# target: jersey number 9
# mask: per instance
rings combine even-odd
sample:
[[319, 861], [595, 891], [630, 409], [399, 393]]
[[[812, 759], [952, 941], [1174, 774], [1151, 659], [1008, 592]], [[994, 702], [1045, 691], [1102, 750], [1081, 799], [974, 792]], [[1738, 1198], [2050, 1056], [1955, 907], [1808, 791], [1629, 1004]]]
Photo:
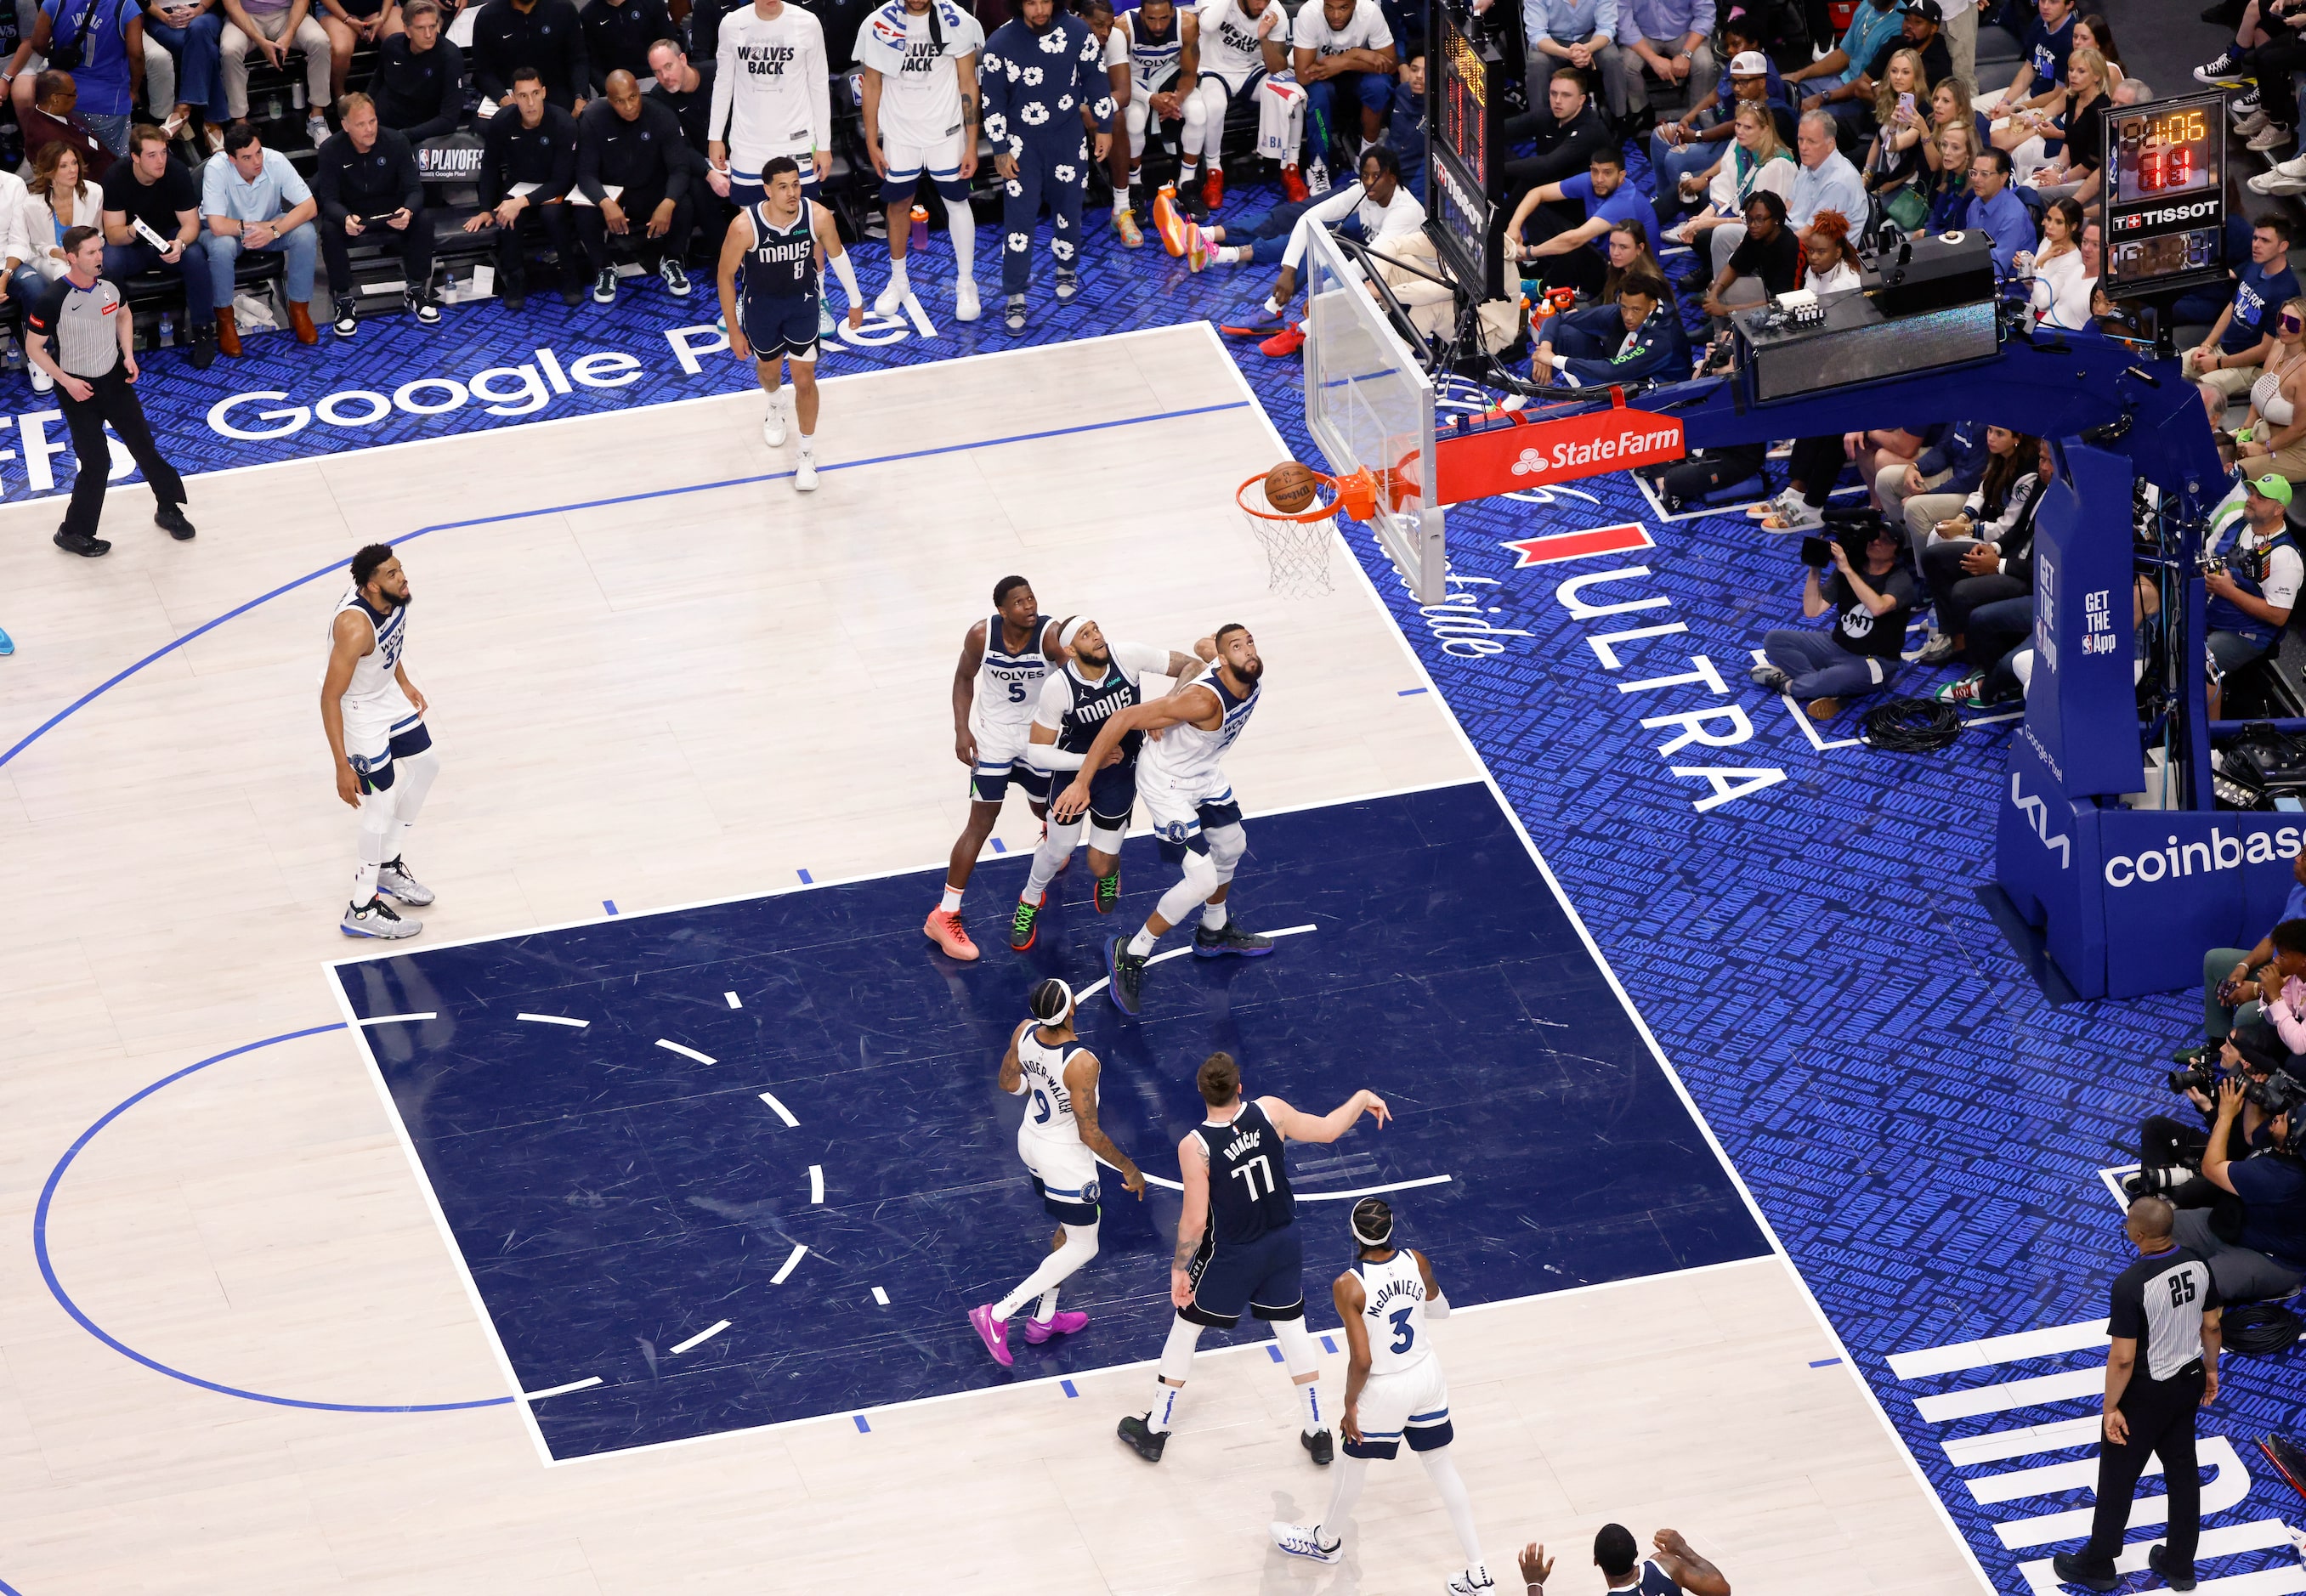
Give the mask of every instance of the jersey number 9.
[[1035, 1107], [1034, 1118], [1037, 1123], [1046, 1123], [1051, 1119], [1053, 1111], [1049, 1101], [1044, 1091], [1038, 1088], [1032, 1093]]

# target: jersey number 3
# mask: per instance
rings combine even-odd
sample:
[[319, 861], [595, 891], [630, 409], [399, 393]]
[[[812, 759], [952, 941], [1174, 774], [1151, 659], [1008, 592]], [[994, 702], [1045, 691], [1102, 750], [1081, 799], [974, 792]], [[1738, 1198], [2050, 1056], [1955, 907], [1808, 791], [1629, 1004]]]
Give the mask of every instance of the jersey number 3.
[[1388, 1350], [1396, 1355], [1406, 1353], [1414, 1342], [1414, 1329], [1410, 1321], [1414, 1310], [1413, 1306], [1405, 1306], [1395, 1310], [1389, 1317], [1388, 1321], [1396, 1331], [1395, 1338]]

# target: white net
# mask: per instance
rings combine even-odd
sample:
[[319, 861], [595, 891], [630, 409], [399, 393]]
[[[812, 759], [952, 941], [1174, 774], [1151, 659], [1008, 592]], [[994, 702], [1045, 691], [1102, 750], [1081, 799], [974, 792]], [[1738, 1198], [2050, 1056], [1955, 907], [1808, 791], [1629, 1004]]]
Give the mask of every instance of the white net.
[[1269, 591], [1279, 597], [1300, 598], [1317, 596], [1333, 591], [1328, 567], [1329, 549], [1337, 535], [1334, 516], [1325, 514], [1309, 521], [1275, 512], [1267, 499], [1262, 479], [1245, 487], [1238, 496], [1243, 516], [1264, 550], [1269, 572]]

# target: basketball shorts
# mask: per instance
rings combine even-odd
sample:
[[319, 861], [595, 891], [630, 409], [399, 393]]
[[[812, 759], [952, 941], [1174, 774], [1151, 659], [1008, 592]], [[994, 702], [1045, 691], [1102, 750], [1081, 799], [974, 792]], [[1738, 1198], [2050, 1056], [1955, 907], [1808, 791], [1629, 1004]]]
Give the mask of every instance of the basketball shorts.
[[[1133, 814], [1136, 797], [1135, 762], [1126, 758], [1095, 772], [1090, 779], [1090, 801], [1087, 818], [1093, 824], [1111, 829], [1125, 830]], [[1076, 772], [1068, 771], [1045, 772], [1035, 771], [1047, 781], [1046, 795], [1052, 801], [1071, 785]]]
[[1174, 65], [1151, 78], [1132, 74], [1132, 104], [1147, 104], [1156, 93], [1167, 92], [1174, 89], [1181, 77], [1181, 72]]
[[429, 732], [418, 713], [404, 696], [397, 693], [373, 711], [361, 712], [346, 707], [344, 724], [346, 761], [358, 776], [363, 793], [389, 791], [394, 783], [394, 760], [423, 754], [431, 747]]
[[818, 295], [810, 294], [759, 301], [747, 298], [741, 310], [743, 328], [757, 364], [770, 364], [784, 359], [810, 364], [817, 359], [821, 302]]
[[1208, 850], [1202, 830], [1241, 823], [1242, 811], [1221, 770], [1209, 772], [1205, 777], [1181, 783], [1172, 782], [1149, 764], [1140, 763], [1136, 773], [1136, 796], [1144, 805], [1157, 840], [1204, 854]]
[[1029, 722], [1014, 726], [973, 727], [977, 738], [978, 759], [970, 777], [970, 798], [973, 802], [1003, 803], [1012, 781], [1036, 806], [1047, 803], [1052, 781], [1048, 772], [1035, 769], [1028, 757]]
[[[1363, 1439], [1343, 1443], [1347, 1455], [1369, 1459], [1392, 1460], [1405, 1438], [1413, 1452], [1431, 1451], [1448, 1445], [1453, 1439], [1447, 1388], [1439, 1358], [1431, 1355], [1407, 1368], [1369, 1376], [1357, 1400], [1354, 1416]], [[1379, 1326], [1377, 1334], [1387, 1334], [1386, 1327]]]
[[774, 154], [786, 154], [799, 164], [803, 196], [814, 202], [821, 201], [822, 189], [816, 176], [811, 152], [805, 149], [771, 152], [756, 159], [741, 160], [734, 150], [730, 152], [729, 178], [730, 186], [730, 203], [741, 208], [763, 201], [765, 191], [759, 176], [761, 168]]
[[1302, 1239], [1292, 1224], [1276, 1229], [1251, 1242], [1218, 1244], [1208, 1232], [1187, 1272], [1194, 1293], [1191, 1304], [1178, 1311], [1191, 1322], [1222, 1328], [1235, 1326], [1245, 1310], [1258, 1319], [1269, 1321], [1300, 1319], [1303, 1317]]
[[1017, 1148], [1048, 1214], [1063, 1224], [1085, 1225], [1098, 1223], [1098, 1167], [1093, 1152], [1075, 1136], [1069, 1139], [1036, 1134], [1029, 1101], [1027, 1118], [1021, 1123]]
[[1228, 105], [1239, 104], [1268, 79], [1266, 69], [1260, 66], [1243, 75], [1224, 73], [1203, 69], [1200, 75], [1203, 81], [1214, 81], [1225, 85]]
[[888, 170], [883, 186], [884, 205], [904, 202], [915, 196], [918, 178], [926, 169], [941, 192], [955, 198], [966, 194], [961, 184], [960, 166], [968, 133], [964, 127], [926, 143], [912, 142], [893, 134], [884, 135], [882, 146]]

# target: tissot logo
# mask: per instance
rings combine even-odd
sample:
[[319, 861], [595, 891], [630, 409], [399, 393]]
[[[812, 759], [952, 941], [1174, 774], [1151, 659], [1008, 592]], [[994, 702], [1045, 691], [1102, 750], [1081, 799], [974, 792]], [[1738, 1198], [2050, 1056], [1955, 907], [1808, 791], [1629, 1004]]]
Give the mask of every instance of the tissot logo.
[[2200, 218], [2216, 213], [2219, 202], [2215, 198], [2182, 205], [2128, 213], [2116, 218], [2116, 231], [2134, 230], [2145, 226], [2157, 226]]

